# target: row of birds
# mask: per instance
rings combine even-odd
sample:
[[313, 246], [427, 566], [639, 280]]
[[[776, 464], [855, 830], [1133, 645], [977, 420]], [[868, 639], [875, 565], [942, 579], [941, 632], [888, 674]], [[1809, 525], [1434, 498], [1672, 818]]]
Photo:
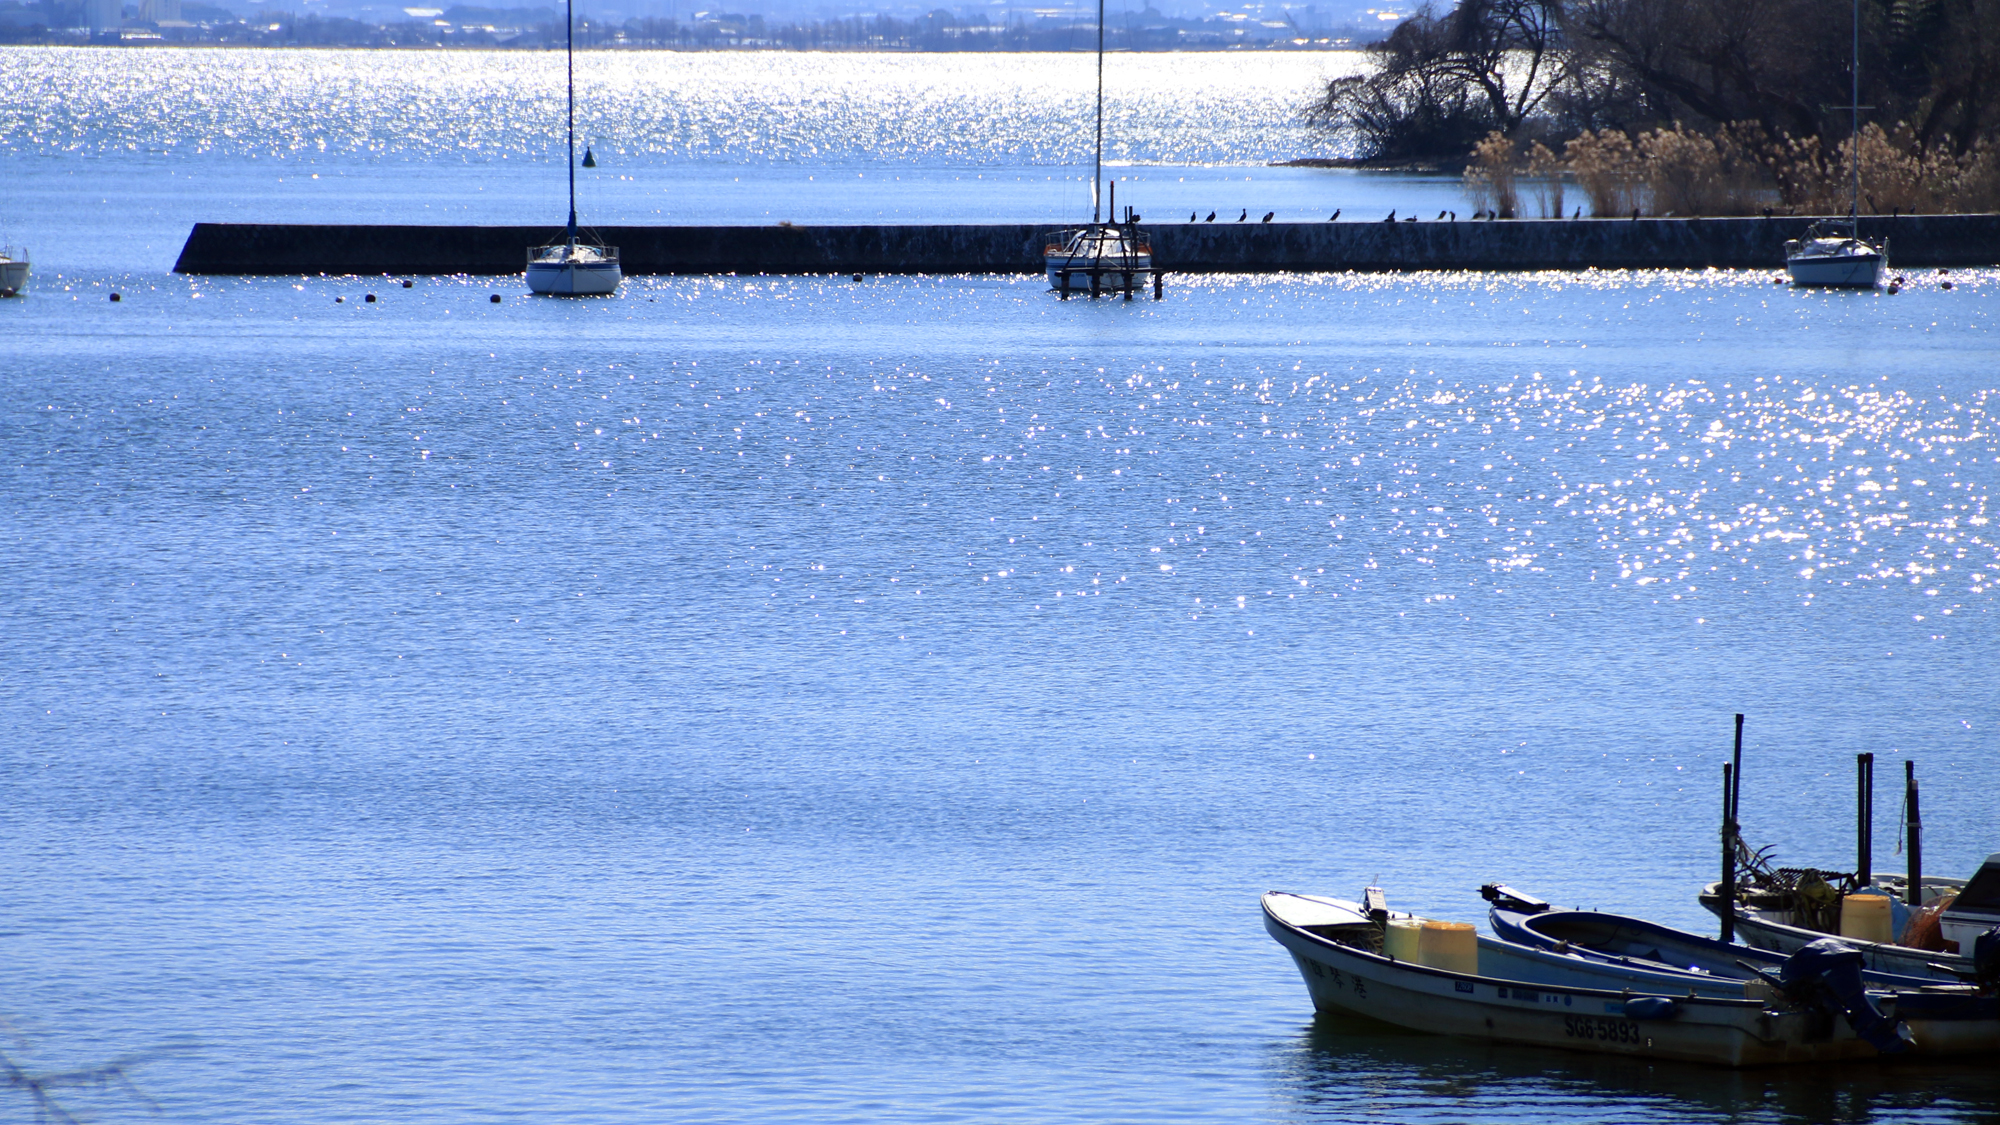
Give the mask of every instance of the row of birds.
[[[1477, 211], [1470, 217], [1474, 220], [1498, 220], [1497, 211]], [[1434, 221], [1458, 221], [1457, 211], [1441, 210]], [[1397, 210], [1392, 210], [1383, 222], [1399, 222]], [[1277, 215], [1273, 210], [1262, 217], [1261, 222], [1272, 223]], [[1201, 222], [1211, 223], [1217, 221], [1217, 212], [1211, 211]], [[1328, 217], [1330, 222], [1339, 220], [1342, 210], [1338, 209]], [[1419, 216], [1410, 215], [1399, 220], [1405, 222], [1419, 222]], [[1236, 222], [1247, 222], [1248, 210], [1244, 209]], [[1191, 212], [1187, 222], [1191, 224], [1198, 221], [1196, 212]], [[1580, 219], [1580, 206], [1571, 218]], [[1135, 214], [1133, 222], [1139, 218]]]

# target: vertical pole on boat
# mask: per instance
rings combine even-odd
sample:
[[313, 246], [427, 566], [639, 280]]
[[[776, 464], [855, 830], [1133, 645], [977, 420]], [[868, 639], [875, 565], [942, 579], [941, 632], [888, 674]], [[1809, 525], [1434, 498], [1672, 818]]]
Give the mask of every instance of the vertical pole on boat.
[[1742, 743], [1744, 716], [1739, 713], [1734, 716], [1735, 722], [1734, 747], [1732, 757], [1734, 782], [1729, 795], [1729, 816], [1733, 822], [1740, 822], [1740, 794], [1742, 774]]
[[1852, 173], [1852, 189], [1850, 205], [1851, 236], [1859, 239], [1858, 214], [1858, 202], [1860, 194], [1858, 123], [1860, 109], [1858, 72], [1859, 60], [1860, 0], [1853, 0], [1853, 47], [1851, 59], [1851, 134], [1849, 159]]
[[1726, 943], [1734, 941], [1735, 879], [1733, 838], [1735, 833], [1732, 808], [1733, 768], [1728, 762], [1723, 767], [1723, 811], [1721, 831], [1721, 877], [1719, 889], [1721, 899], [1720, 922], [1720, 938]]
[[1103, 69], [1105, 30], [1105, 0], [1098, 0], [1096, 121], [1092, 191], [1093, 213], [1093, 225], [1100, 223], [1099, 197], [1101, 178], [1103, 127]]
[[1906, 761], [1906, 825], [1908, 856], [1908, 878], [1905, 902], [1912, 907], [1922, 906], [1922, 842], [1922, 827], [1919, 803], [1919, 790], [1914, 774], [1914, 761]]
[[1864, 888], [1872, 885], [1872, 828], [1873, 806], [1873, 773], [1874, 755], [1870, 753], [1857, 754], [1857, 858], [1856, 885]]
[[566, 30], [566, 85], [568, 138], [567, 142], [569, 199], [567, 238], [571, 260], [573, 260], [577, 234], [575, 199], [574, 111], [573, 26], [573, 0], [565, 0]]

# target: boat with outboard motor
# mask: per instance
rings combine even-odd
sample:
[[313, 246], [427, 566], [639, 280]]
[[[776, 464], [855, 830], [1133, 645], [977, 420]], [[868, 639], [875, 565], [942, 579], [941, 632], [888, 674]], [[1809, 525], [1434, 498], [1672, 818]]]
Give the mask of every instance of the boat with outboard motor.
[[[1318, 1010], [1354, 1013], [1415, 1030], [1534, 1045], [1732, 1066], [1834, 1061], [1907, 1053], [1944, 1055], [2000, 1051], [2000, 1002], [1970, 986], [1870, 992], [1861, 983], [1859, 958], [1836, 942], [1823, 942], [1788, 959], [1770, 980], [1730, 981], [1676, 978], [1673, 987], [1596, 987], [1626, 970], [1582, 958], [1520, 959], [1522, 953], [1548, 953], [1519, 946], [1513, 961], [1494, 960], [1492, 943], [1473, 944], [1470, 926], [1421, 920], [1385, 910], [1379, 890], [1370, 887], [1360, 903], [1273, 890], [1261, 898], [1266, 931], [1290, 953]], [[1565, 965], [1566, 980], [1522, 980], [1495, 970], [1518, 973], [1523, 964]]]
[[1878, 894], [1907, 911], [1902, 925], [1889, 927], [1897, 940], [1871, 941], [1845, 933], [1840, 936], [1861, 952], [1869, 968], [1885, 972], [1937, 976], [1976, 972], [1971, 949], [1980, 936], [2000, 928], [2000, 853], [1990, 854], [1970, 879], [1919, 877], [1920, 891], [1912, 896], [1905, 877], [1878, 877], [1861, 888], [1848, 873], [1786, 868], [1758, 870], [1738, 881], [1727, 905], [1720, 882], [1706, 885], [1699, 896], [1700, 904], [1719, 916], [1729, 910], [1736, 930], [1748, 944], [1784, 955], [1840, 931], [1855, 899]]
[[569, 209], [564, 242], [527, 248], [526, 281], [532, 293], [558, 296], [607, 295], [615, 292], [622, 279], [618, 248], [580, 239], [577, 220], [575, 178], [576, 167], [574, 113], [573, 0], [566, 0], [566, 55], [568, 143], [567, 149]]
[[[1742, 982], [1780, 971], [1786, 955], [1746, 945], [1726, 942], [1629, 916], [1590, 910], [1560, 910], [1541, 899], [1500, 883], [1482, 886], [1481, 895], [1490, 903], [1489, 924], [1501, 942], [1595, 961], [1629, 971], [1667, 974], [1662, 981], [1688, 976], [1698, 980]], [[1863, 979], [1869, 988], [1919, 989], [1962, 980], [1942, 965], [1923, 975], [1885, 972], [1864, 968]]]

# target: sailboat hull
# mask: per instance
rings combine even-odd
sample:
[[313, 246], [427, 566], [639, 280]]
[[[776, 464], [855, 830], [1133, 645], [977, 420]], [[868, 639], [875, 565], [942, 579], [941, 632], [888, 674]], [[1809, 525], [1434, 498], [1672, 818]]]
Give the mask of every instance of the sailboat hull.
[[1823, 254], [1801, 254], [1787, 259], [1787, 270], [1794, 284], [1802, 286], [1844, 288], [1873, 288], [1879, 285], [1886, 268], [1885, 256], [1881, 253], [1848, 251]]
[[564, 296], [609, 295], [616, 291], [622, 279], [621, 267], [617, 261], [602, 262], [530, 262], [525, 272], [529, 290], [535, 294]]

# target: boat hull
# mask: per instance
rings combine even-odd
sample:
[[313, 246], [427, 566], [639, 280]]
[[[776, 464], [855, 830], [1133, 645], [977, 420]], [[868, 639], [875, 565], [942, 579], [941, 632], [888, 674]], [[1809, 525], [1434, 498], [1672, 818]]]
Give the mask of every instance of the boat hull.
[[0, 297], [9, 297], [17, 295], [25, 290], [30, 272], [30, 265], [29, 261], [0, 258]]
[[1154, 270], [1151, 255], [1138, 255], [1125, 261], [1097, 263], [1076, 261], [1065, 255], [1050, 255], [1045, 258], [1045, 271], [1050, 288], [1059, 292], [1074, 293], [1105, 292], [1122, 292], [1143, 289], [1150, 281]]
[[1801, 256], [1788, 259], [1787, 270], [1794, 284], [1806, 287], [1845, 288], [1873, 288], [1879, 286], [1886, 269], [1886, 257], [1879, 253], [1851, 253], [1845, 254]]
[[604, 262], [532, 262], [527, 265], [526, 278], [530, 291], [537, 294], [566, 296], [607, 295], [616, 291], [622, 279], [622, 272], [618, 261]]
[[[1571, 1050], [1738, 1067], [1877, 1058], [1879, 1053], [1841, 1020], [1813, 1010], [1770, 1006], [1761, 1000], [1676, 996], [1670, 1018], [1639, 1019], [1628, 1006], [1631, 992], [1531, 984], [1482, 975], [1470, 975], [1398, 961], [1315, 934], [1284, 920], [1273, 908], [1273, 899], [1295, 898], [1274, 891], [1263, 898], [1265, 930], [1292, 956], [1317, 1010], [1355, 1014], [1412, 1030]], [[1922, 1054], [1975, 1053], [2000, 1049], [2000, 1020], [1920, 1019], [1908, 1021]]]

